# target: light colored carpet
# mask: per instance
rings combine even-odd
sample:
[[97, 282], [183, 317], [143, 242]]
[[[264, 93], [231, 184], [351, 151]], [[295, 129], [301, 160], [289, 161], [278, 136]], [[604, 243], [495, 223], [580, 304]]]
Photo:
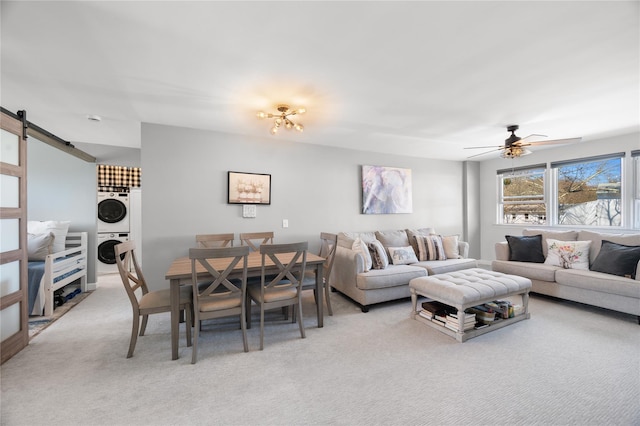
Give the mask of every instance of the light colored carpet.
[[255, 425], [335, 424], [340, 425], [527, 425], [531, 424], [586, 425], [640, 425], [640, 327], [633, 316], [533, 296], [529, 307], [533, 318], [470, 340], [462, 344], [409, 318], [410, 301], [380, 305], [365, 314], [339, 294], [333, 293], [334, 317], [326, 317], [324, 329], [317, 329], [311, 292], [305, 297], [306, 339], [300, 338], [296, 323], [266, 324], [265, 351], [258, 351], [259, 329], [256, 321], [249, 333], [250, 353], [243, 353], [241, 334], [234, 322], [206, 327], [201, 337], [198, 364], [190, 365], [191, 349], [186, 346], [181, 325], [180, 360], [170, 361], [169, 314], [151, 316], [146, 336], [139, 338], [133, 359], [126, 359], [131, 320], [131, 307], [116, 276], [103, 277], [93, 294], [33, 339], [28, 347], [1, 366], [1, 425], [172, 425], [176, 424]]

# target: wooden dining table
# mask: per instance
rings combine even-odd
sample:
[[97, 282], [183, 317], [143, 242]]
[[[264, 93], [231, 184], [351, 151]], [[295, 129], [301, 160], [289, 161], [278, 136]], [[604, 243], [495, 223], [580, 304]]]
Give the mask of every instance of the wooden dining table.
[[[180, 320], [179, 303], [180, 285], [191, 285], [192, 279], [191, 260], [187, 257], [181, 257], [173, 260], [164, 278], [170, 281], [171, 303], [171, 336], [172, 360], [178, 359], [179, 324]], [[323, 327], [323, 266], [325, 258], [307, 252], [306, 261], [306, 270], [315, 271], [316, 283], [316, 301], [317, 323], [319, 328]], [[262, 255], [258, 252], [251, 252], [248, 256], [247, 277], [261, 277]], [[218, 270], [224, 270], [233, 258], [223, 258], [221, 259], [211, 259], [210, 263]], [[278, 273], [278, 267], [266, 256], [265, 261], [265, 270], [266, 274]], [[204, 281], [211, 276], [202, 265], [196, 264], [197, 278]], [[277, 254], [278, 259], [285, 264], [291, 261], [294, 253]], [[242, 273], [242, 264], [238, 263], [230, 275], [231, 278], [240, 277]]]

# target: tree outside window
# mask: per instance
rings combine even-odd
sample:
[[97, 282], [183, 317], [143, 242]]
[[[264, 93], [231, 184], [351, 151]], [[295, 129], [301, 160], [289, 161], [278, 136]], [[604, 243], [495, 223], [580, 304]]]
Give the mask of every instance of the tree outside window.
[[503, 224], [546, 224], [547, 218], [545, 198], [545, 172], [544, 168], [536, 168], [534, 169], [522, 170], [504, 174], [500, 176], [501, 184], [501, 215]]

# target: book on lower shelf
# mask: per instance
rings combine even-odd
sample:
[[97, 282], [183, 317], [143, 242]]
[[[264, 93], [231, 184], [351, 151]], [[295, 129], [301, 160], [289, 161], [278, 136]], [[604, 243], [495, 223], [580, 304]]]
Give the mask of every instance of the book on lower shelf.
[[460, 331], [467, 331], [473, 329], [476, 325], [476, 317], [475, 313], [468, 312], [470, 313], [465, 312], [464, 319], [463, 323], [460, 322], [460, 319], [457, 313], [451, 313], [446, 316], [445, 326], [450, 329], [457, 332]]

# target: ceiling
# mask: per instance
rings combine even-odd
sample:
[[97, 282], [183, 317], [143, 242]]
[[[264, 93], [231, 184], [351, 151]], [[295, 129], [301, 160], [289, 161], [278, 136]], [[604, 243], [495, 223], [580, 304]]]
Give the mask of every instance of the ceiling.
[[[266, 1], [124, 2], [90, 1], [11, 2], [1, 1], [1, 105], [11, 111], [26, 110], [28, 120], [70, 142], [140, 148], [141, 123], [148, 122], [210, 130], [272, 140], [285, 139], [297, 142], [460, 161], [483, 150], [464, 150], [470, 146], [500, 146], [508, 136], [506, 125], [520, 124], [519, 136], [541, 133], [552, 139], [582, 136], [584, 141], [638, 131], [640, 124], [640, 9], [638, 1], [534, 2], [477, 1], [469, 2]], [[299, 121], [305, 125], [304, 133], [283, 130], [276, 136], [269, 135], [269, 123], [256, 118], [257, 110], [273, 110], [280, 102], [308, 109]], [[473, 158], [477, 160], [495, 158], [498, 153]], [[94, 114], [103, 118], [99, 123], [86, 118]]]

